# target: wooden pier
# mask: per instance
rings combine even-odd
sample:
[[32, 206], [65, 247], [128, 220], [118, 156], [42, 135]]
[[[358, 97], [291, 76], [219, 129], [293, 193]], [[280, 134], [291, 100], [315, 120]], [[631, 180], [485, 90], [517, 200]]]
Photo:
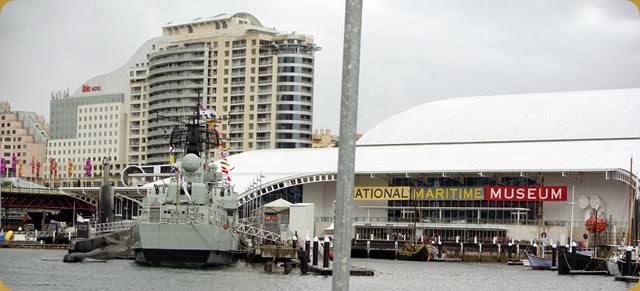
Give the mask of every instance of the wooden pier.
[[70, 245], [66, 244], [48, 244], [32, 243], [10, 242], [3, 242], [5, 243], [0, 243], [0, 248], [11, 248], [32, 249], [68, 249]]
[[[350, 276], [374, 276], [374, 271], [370, 269], [368, 269], [361, 267], [355, 266], [351, 266], [350, 269]], [[311, 265], [310, 264], [309, 269], [312, 273], [319, 275], [324, 275], [331, 276], [332, 274], [332, 267], [325, 267], [319, 266]]]

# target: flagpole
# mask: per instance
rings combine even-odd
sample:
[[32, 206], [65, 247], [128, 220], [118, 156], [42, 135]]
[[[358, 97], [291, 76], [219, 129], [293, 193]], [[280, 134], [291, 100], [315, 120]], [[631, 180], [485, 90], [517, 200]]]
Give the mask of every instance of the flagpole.
[[75, 200], [74, 198], [73, 205], [73, 212], [72, 223], [72, 227], [75, 227], [76, 216], [75, 205]]
[[572, 188], [572, 195], [571, 210], [570, 235], [570, 246], [573, 242], [573, 223], [574, 211], [574, 207], [575, 201], [574, 203], [575, 191], [575, 185], [573, 185]]

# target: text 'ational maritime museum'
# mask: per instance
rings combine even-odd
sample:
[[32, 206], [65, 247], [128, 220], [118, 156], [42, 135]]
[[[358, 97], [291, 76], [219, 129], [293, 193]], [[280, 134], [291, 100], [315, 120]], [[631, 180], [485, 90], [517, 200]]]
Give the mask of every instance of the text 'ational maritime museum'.
[[[637, 161], [640, 157], [640, 89], [617, 90], [490, 96], [445, 99], [421, 105], [391, 117], [377, 125], [358, 141], [356, 149], [354, 203], [352, 215], [354, 237], [362, 239], [387, 239], [392, 233], [401, 234], [408, 238], [418, 236], [483, 240], [509, 237], [522, 240], [536, 239], [543, 231], [551, 241], [565, 243], [572, 237], [576, 242], [592, 235], [584, 224], [593, 215], [604, 218], [608, 226], [600, 236], [618, 244], [629, 231], [630, 199], [638, 189]], [[314, 203], [315, 224], [312, 236], [320, 235], [333, 221], [339, 148], [256, 150], [228, 157], [230, 171], [239, 199], [240, 209], [252, 209], [280, 198], [296, 203]]]

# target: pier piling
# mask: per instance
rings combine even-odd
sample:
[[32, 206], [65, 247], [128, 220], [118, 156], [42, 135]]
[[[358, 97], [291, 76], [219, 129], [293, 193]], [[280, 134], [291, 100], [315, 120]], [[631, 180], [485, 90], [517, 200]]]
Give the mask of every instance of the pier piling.
[[328, 237], [325, 237], [324, 242], [324, 251], [323, 262], [323, 266], [324, 268], [328, 268], [329, 266], [329, 255], [330, 241]]
[[317, 266], [318, 264], [318, 255], [319, 239], [316, 237], [314, 237], [313, 244], [313, 259], [312, 264], [313, 266]]

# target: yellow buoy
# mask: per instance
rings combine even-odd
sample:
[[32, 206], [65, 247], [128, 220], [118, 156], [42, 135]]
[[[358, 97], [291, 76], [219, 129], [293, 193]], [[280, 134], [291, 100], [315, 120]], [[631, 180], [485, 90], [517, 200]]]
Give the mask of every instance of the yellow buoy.
[[11, 240], [13, 233], [13, 232], [14, 231], [10, 230], [6, 232], [5, 236], [5, 240], [7, 241]]

